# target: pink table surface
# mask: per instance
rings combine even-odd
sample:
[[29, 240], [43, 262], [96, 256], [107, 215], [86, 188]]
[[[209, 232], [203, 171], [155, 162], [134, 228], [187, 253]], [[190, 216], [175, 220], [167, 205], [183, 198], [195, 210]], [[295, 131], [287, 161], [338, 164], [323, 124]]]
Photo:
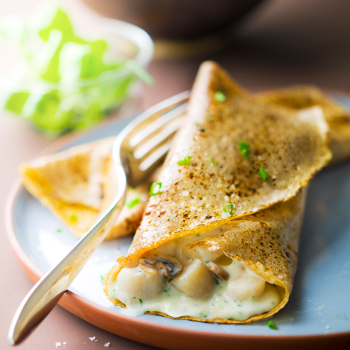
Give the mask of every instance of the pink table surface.
[[[272, 0], [255, 12], [241, 29], [235, 42], [230, 49], [204, 57], [178, 61], [154, 61], [149, 68], [157, 83], [152, 87], [146, 87], [142, 103], [145, 108], [174, 94], [190, 88], [199, 65], [205, 59], [213, 59], [222, 64], [243, 86], [277, 86], [299, 83], [311, 83], [330, 88], [350, 90], [350, 47], [349, 43], [350, 25], [350, 3], [342, 0], [310, 0], [276, 1]], [[55, 342], [66, 342], [65, 349], [104, 349], [103, 344], [110, 341], [110, 349], [149, 349], [150, 347], [127, 340], [97, 328], [76, 317], [60, 307], [56, 307], [53, 311], [29, 338], [17, 348], [26, 350], [55, 349]], [[29, 125], [4, 112], [0, 112], [0, 213], [4, 214], [6, 197], [10, 187], [17, 175], [18, 164], [22, 161], [31, 159], [52, 141], [34, 131]], [[33, 284], [23, 271], [10, 247], [5, 230], [3, 214], [0, 217], [0, 233], [2, 237], [0, 248], [0, 265], [3, 269], [1, 276], [0, 301], [0, 349], [9, 349], [7, 334], [10, 322], [19, 304]], [[0, 15], [15, 14], [28, 15], [40, 0], [1, 0], [0, 5]], [[91, 12], [80, 1], [69, 1], [69, 6], [81, 16], [91, 16]], [[90, 342], [89, 337], [97, 337], [98, 342]]]

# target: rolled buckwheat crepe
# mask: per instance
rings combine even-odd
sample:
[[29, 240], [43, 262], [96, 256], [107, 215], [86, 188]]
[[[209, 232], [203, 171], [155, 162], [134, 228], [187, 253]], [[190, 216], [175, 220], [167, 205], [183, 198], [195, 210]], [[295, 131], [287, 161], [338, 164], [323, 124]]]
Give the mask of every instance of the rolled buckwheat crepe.
[[284, 108], [280, 108], [261, 103], [244, 91], [214, 62], [205, 62], [200, 68], [192, 92], [186, 121], [176, 138], [156, 183], [151, 188], [152, 195], [148, 203], [142, 220], [127, 255], [118, 258], [117, 263], [109, 272], [104, 281], [106, 293], [114, 304], [126, 308], [126, 312], [135, 315], [154, 313], [162, 316], [206, 322], [231, 323], [248, 322], [272, 315], [282, 308], [288, 301], [293, 285], [297, 262], [299, 237], [305, 198], [305, 187], [313, 176], [329, 161], [331, 154], [327, 146], [327, 126], [320, 108], [299, 114]]

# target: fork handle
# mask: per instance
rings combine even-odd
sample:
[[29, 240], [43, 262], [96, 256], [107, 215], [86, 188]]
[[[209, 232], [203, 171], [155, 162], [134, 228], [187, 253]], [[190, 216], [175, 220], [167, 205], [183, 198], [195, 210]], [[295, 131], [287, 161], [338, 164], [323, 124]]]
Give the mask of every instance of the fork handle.
[[64, 258], [38, 281], [26, 296], [17, 310], [10, 327], [8, 339], [11, 344], [15, 345], [22, 341], [29, 333], [35, 327], [46, 317], [57, 303], [77, 275], [81, 270], [96, 248], [97, 248], [107, 235], [120, 212], [124, 204], [126, 192], [126, 179], [124, 171], [120, 163], [117, 167], [118, 193], [114, 202], [105, 214], [79, 241]]

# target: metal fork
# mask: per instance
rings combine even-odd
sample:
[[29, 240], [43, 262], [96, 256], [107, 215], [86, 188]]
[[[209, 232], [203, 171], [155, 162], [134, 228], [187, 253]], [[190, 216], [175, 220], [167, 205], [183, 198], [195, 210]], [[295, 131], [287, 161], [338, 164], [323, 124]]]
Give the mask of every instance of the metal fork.
[[118, 190], [114, 202], [103, 216], [79, 241], [65, 257], [39, 280], [23, 300], [16, 312], [10, 327], [8, 338], [9, 342], [13, 345], [20, 343], [49, 313], [58, 302], [95, 250], [101, 243], [107, 235], [120, 212], [124, 204], [127, 185], [135, 187], [143, 182], [156, 168], [163, 160], [171, 145], [171, 138], [182, 124], [183, 114], [186, 110], [189, 93], [186, 91], [170, 98], [148, 109], [128, 125], [117, 137], [114, 143], [112, 152], [118, 184]]

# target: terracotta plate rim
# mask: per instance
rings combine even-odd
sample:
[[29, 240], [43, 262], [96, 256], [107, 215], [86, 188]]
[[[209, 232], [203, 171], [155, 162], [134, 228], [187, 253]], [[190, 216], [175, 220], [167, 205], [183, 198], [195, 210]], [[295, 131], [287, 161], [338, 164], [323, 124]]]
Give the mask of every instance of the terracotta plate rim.
[[[262, 347], [273, 345], [283, 344], [285, 350], [288, 342], [288, 348], [297, 345], [313, 344], [317, 342], [322, 348], [327, 344], [333, 344], [344, 341], [350, 341], [350, 332], [342, 332], [322, 334], [300, 335], [262, 335], [228, 334], [217, 332], [207, 332], [167, 326], [114, 312], [104, 307], [99, 306], [68, 290], [60, 300], [59, 304], [68, 311], [94, 325], [115, 334], [144, 344], [171, 349], [178, 349], [180, 345], [182, 349], [208, 349], [217, 346], [230, 344], [234, 341], [236, 346], [240, 344], [247, 346], [259, 343]], [[36, 283], [44, 274], [30, 259], [22, 248], [17, 238], [13, 222], [13, 215], [16, 199], [23, 187], [18, 177], [12, 186], [6, 201], [5, 212], [5, 222], [8, 238], [16, 256], [24, 270], [31, 280]], [[108, 120], [92, 130], [85, 132], [76, 132], [62, 137], [55, 141], [38, 154], [45, 155], [54, 152], [71, 142], [78, 139], [83, 135], [88, 134], [115, 122], [117, 120]], [[325, 91], [350, 98], [350, 92], [335, 89], [324, 89]], [[157, 339], [152, 335], [155, 328], [163, 335]], [[255, 92], [267, 89], [258, 86], [250, 89]]]

